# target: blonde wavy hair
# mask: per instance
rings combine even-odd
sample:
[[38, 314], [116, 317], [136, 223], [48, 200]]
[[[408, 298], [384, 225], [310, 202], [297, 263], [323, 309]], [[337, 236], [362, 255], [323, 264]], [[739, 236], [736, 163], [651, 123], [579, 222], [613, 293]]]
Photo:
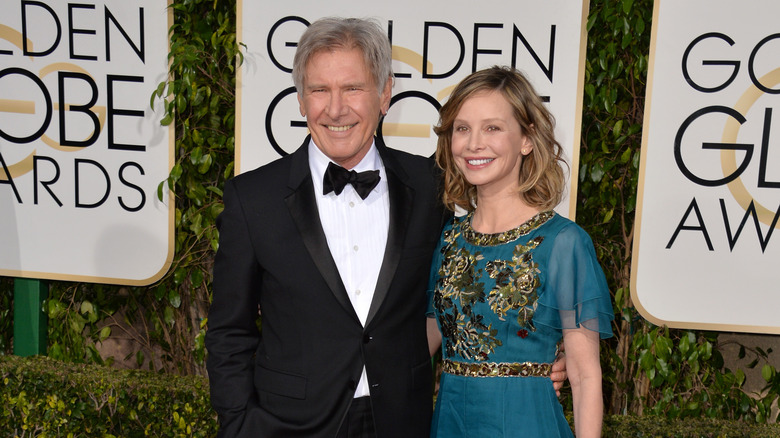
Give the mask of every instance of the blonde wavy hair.
[[501, 93], [512, 106], [514, 115], [521, 128], [521, 132], [530, 139], [533, 145], [532, 152], [523, 158], [518, 177], [519, 185], [518, 192], [525, 203], [542, 211], [551, 209], [559, 203], [564, 193], [566, 178], [562, 165], [568, 170], [568, 165], [562, 157], [562, 149], [554, 135], [555, 120], [525, 76], [516, 69], [503, 66], [496, 66], [471, 73], [459, 83], [441, 109], [439, 122], [433, 131], [439, 136], [435, 155], [436, 163], [443, 171], [442, 199], [445, 206], [454, 211], [457, 206], [469, 211], [475, 210], [476, 198], [476, 188], [467, 181], [455, 163], [451, 151], [453, 128], [453, 123], [463, 104], [467, 99], [479, 92], [494, 91]]

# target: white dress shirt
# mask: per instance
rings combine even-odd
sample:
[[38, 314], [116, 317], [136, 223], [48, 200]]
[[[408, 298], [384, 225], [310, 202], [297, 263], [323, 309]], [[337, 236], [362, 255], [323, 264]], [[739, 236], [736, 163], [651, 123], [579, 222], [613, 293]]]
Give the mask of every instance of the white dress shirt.
[[[331, 160], [325, 156], [311, 140], [308, 145], [309, 151], [309, 162], [320, 220], [332, 255], [353, 307], [361, 323], [365, 326], [374, 293], [386, 246], [389, 224], [389, 197], [385, 169], [374, 143], [366, 155], [352, 170], [359, 172], [369, 170], [379, 170], [381, 180], [364, 201], [349, 183], [338, 196], [333, 192], [323, 196], [323, 178], [327, 167]], [[369, 392], [365, 366], [355, 393], [355, 397], [368, 396]]]

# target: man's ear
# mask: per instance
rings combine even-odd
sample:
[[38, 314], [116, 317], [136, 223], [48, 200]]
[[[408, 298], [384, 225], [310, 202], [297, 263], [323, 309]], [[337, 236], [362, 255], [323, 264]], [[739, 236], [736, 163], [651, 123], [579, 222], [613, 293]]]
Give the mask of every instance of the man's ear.
[[389, 110], [390, 103], [392, 96], [393, 76], [392, 78], [392, 74], [386, 81], [383, 89], [380, 95], [380, 110], [382, 115], [386, 115]]
[[306, 114], [304, 102], [302, 98], [301, 93], [296, 93], [298, 102], [299, 104], [299, 109], [301, 116], [306, 117]]

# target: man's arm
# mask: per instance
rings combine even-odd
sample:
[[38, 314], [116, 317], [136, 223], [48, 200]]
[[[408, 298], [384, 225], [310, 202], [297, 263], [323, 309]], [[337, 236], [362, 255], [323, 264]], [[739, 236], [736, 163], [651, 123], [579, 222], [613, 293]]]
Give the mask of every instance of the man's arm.
[[560, 391], [567, 377], [566, 360], [566, 356], [564, 351], [564, 347], [565, 346], [561, 345], [558, 355], [552, 366], [552, 372], [550, 377], [557, 395], [560, 396]]
[[260, 287], [261, 271], [255, 260], [249, 232], [235, 185], [232, 180], [226, 184], [223, 199], [226, 207], [216, 222], [220, 232], [219, 247], [215, 259], [213, 285], [213, 297], [208, 318], [208, 330], [206, 334], [207, 362], [211, 392], [211, 402], [220, 419], [220, 436], [238, 436], [248, 409], [257, 404], [254, 386], [254, 369], [252, 359], [260, 339], [256, 324], [258, 304], [256, 294]]

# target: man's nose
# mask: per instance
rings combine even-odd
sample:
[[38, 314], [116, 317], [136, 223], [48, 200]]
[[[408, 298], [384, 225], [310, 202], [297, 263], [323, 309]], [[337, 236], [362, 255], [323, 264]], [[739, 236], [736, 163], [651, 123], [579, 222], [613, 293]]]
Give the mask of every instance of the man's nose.
[[338, 92], [333, 92], [335, 93], [331, 93], [330, 98], [328, 104], [327, 113], [332, 119], [336, 119], [341, 116], [345, 113], [347, 109], [347, 105], [342, 94]]

